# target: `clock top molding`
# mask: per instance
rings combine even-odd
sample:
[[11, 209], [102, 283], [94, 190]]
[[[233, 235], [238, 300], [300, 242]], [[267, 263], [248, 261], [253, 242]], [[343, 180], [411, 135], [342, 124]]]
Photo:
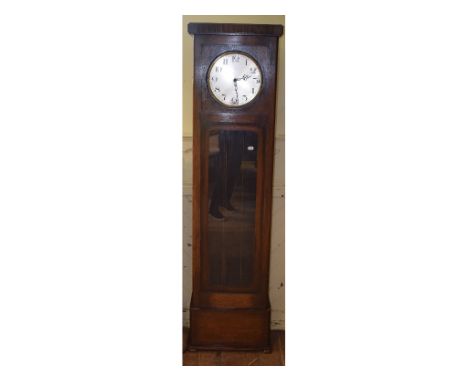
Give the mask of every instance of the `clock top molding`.
[[283, 33], [283, 26], [274, 24], [246, 24], [224, 23], [188, 23], [188, 33], [196, 35], [235, 35], [246, 36], [250, 35], [265, 36], [275, 36], [280, 37]]

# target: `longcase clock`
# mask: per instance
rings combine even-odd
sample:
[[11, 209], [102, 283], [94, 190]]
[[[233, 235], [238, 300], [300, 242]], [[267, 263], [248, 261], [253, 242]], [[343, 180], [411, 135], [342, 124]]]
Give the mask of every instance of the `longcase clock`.
[[278, 38], [283, 34], [283, 25], [235, 24], [190, 23], [187, 31], [194, 36], [193, 129], [193, 288], [190, 310], [189, 350], [205, 349], [242, 350], [270, 350], [270, 305], [268, 291], [275, 119]]

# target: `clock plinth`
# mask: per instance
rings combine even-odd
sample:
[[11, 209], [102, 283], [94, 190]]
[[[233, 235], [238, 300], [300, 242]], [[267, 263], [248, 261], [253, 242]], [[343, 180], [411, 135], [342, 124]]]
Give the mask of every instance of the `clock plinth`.
[[278, 39], [284, 28], [280, 25], [231, 24], [207, 24], [193, 23], [188, 26], [189, 33], [194, 35], [193, 178], [193, 285], [190, 314], [189, 350], [204, 349], [270, 351], [270, 305], [268, 293], [272, 187], [276, 96], [277, 55]]
[[192, 308], [190, 312], [191, 326], [189, 341], [189, 348], [203, 350], [248, 350], [265, 351], [271, 349], [270, 338], [270, 309], [234, 309], [198, 308]]

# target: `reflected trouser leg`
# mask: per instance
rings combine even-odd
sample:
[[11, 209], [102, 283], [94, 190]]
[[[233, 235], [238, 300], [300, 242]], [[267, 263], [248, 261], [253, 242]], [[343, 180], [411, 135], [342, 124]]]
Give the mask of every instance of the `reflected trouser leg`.
[[221, 199], [223, 182], [222, 159], [222, 153], [220, 153], [216, 161], [216, 167], [215, 165], [216, 170], [214, 175], [214, 179], [215, 179], [210, 203], [209, 212], [211, 215], [217, 218], [223, 218], [223, 216], [219, 210]]
[[243, 132], [230, 132], [230, 137], [229, 142], [227, 148], [228, 155], [228, 159], [226, 169], [226, 186], [225, 191], [223, 195], [222, 205], [229, 210], [234, 210], [234, 208], [231, 204], [231, 200], [233, 193], [240, 171], [241, 166], [244, 136]]
[[219, 146], [220, 150], [216, 167], [217, 171], [215, 177], [215, 181], [210, 204], [210, 214], [215, 217], [219, 218], [223, 218], [222, 213], [218, 210], [221, 205], [228, 210], [235, 210], [231, 203], [232, 196], [240, 170], [243, 150], [244, 136], [243, 132], [227, 131], [222, 131], [219, 136]]

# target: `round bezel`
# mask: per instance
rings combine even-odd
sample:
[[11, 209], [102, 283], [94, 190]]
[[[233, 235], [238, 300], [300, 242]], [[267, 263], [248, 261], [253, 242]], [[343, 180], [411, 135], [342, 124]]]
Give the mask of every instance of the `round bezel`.
[[[257, 100], [263, 89], [264, 80], [262, 69], [258, 61], [249, 54], [245, 52], [236, 50], [227, 51], [215, 57], [211, 63], [208, 69], [206, 78], [206, 82], [208, 89], [211, 96], [215, 101], [224, 106], [230, 108], [241, 108], [250, 105]], [[260, 74], [260, 86], [257, 92], [252, 99], [249, 100], [245, 103], [240, 105], [232, 104], [224, 102], [217, 97], [214, 93], [211, 88], [210, 82], [211, 72], [214, 66], [219, 60], [225, 56], [231, 55], [234, 54], [238, 54], [247, 58], [252, 61], [258, 70]]]

